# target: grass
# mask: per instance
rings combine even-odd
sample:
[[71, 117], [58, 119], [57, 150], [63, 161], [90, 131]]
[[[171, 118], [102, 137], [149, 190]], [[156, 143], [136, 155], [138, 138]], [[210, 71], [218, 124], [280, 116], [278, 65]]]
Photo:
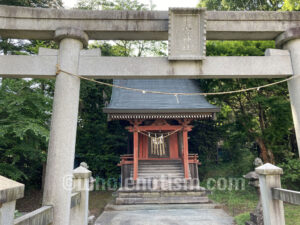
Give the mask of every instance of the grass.
[[208, 196], [214, 201], [220, 203], [224, 205], [224, 209], [232, 216], [236, 216], [246, 212], [248, 212], [252, 211], [256, 207], [258, 200], [258, 198], [256, 194], [255, 189], [251, 187], [247, 187], [246, 190], [242, 190], [234, 191], [236, 190], [228, 191], [223, 191], [217, 190], [212, 192], [212, 195]]
[[[247, 220], [251, 219], [249, 213], [253, 211], [257, 205], [258, 199], [255, 189], [251, 187], [247, 187], [246, 190], [242, 190], [236, 191], [235, 190], [229, 191], [213, 191], [209, 197], [214, 201], [220, 203], [224, 205], [224, 210], [229, 214], [234, 217], [237, 224], [240, 225], [244, 225]], [[297, 206], [289, 204], [284, 204], [285, 215], [286, 225], [300, 225], [300, 206]]]
[[235, 219], [236, 224], [239, 225], [244, 225], [246, 221], [249, 221], [250, 220], [250, 216], [249, 212], [245, 212], [247, 213], [243, 213], [238, 215], [234, 217]]
[[104, 209], [107, 204], [113, 201], [112, 191], [94, 191], [89, 193], [89, 209], [91, 214], [95, 215], [96, 218], [102, 213]]

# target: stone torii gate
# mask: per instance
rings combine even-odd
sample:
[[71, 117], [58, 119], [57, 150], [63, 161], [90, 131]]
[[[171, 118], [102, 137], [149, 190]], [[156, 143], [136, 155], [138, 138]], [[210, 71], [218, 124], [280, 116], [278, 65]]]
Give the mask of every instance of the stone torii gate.
[[[67, 72], [90, 78], [102, 79], [143, 78], [281, 78], [300, 75], [300, 12], [206, 12], [202, 10], [177, 9], [169, 12], [147, 11], [94, 11], [42, 9], [0, 6], [0, 37], [5, 38], [34, 39], [55, 40], [59, 42], [59, 50], [41, 50], [38, 56], [0, 56], [0, 76], [11, 78], [56, 78], [55, 90], [48, 155], [45, 185], [43, 200], [43, 205], [54, 205], [54, 225], [63, 225], [70, 224], [70, 214], [71, 190], [64, 186], [72, 174], [74, 158], [80, 83], [80, 79], [62, 72], [56, 75], [56, 65], [59, 64], [61, 69]], [[96, 51], [81, 50], [88, 45], [88, 40], [168, 40], [170, 37], [170, 57], [148, 58], [102, 57]], [[205, 57], [205, 39], [212, 40], [276, 40], [277, 46], [286, 50], [270, 50], [266, 52], [266, 56], [244, 57]], [[300, 79], [294, 79], [288, 83], [298, 146], [300, 145]], [[186, 25], [176, 16], [186, 16]], [[176, 32], [180, 27], [185, 29], [183, 37], [179, 35], [183, 32]], [[184, 40], [183, 49], [177, 38]], [[192, 52], [191, 44], [196, 47], [197, 52]], [[195, 27], [197, 32], [192, 32]]]

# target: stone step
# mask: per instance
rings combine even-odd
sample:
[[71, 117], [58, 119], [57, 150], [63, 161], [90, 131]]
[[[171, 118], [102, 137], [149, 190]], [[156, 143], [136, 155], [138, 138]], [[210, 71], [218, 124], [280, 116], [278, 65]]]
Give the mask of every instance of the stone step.
[[[170, 176], [165, 176], [163, 177], [164, 182], [175, 183], [183, 183], [182, 179], [184, 179], [184, 176], [182, 175], [173, 176], [169, 175]], [[162, 181], [161, 177], [158, 177], [154, 175], [148, 175], [150, 176], [144, 175], [140, 175], [139, 178], [141, 181], [139, 182], [155, 182]]]
[[153, 174], [157, 177], [158, 176], [165, 176], [169, 174], [172, 175], [183, 175], [185, 174], [181, 171], [176, 172], [164, 171], [159, 172], [151, 171], [146, 172], [142, 171], [144, 172], [138, 172], [139, 177], [140, 176], [144, 174], [146, 175]]
[[156, 168], [139, 168], [138, 171], [182, 171], [183, 173], [184, 169], [182, 168], [163, 168], [160, 167]]
[[154, 172], [140, 172], [142, 173], [138, 173], [139, 178], [140, 177], [144, 175], [147, 176], [153, 175], [155, 177], [175, 176], [182, 176], [185, 174], [181, 172], [173, 172], [175, 173], [169, 172], [162, 172], [158, 173]]
[[139, 167], [138, 170], [183, 170], [183, 167]]
[[138, 164], [140, 168], [141, 167], [183, 167], [183, 165], [181, 164]]
[[135, 191], [130, 192], [126, 192], [122, 191], [117, 192], [117, 196], [121, 198], [150, 198], [169, 197], [186, 197], [190, 196], [197, 197], [205, 197], [207, 193], [203, 190], [198, 190], [200, 191], [162, 191], [158, 192], [148, 191], [139, 191], [133, 192]]
[[[165, 176], [167, 174], [174, 174], [179, 175], [177, 174], [181, 175], [184, 175], [184, 172], [180, 171], [172, 172], [174, 171], [162, 171], [158, 172], [154, 171], [139, 171], [138, 174], [139, 176], [143, 174], [155, 174], [156, 176], [159, 175], [163, 175]], [[130, 175], [133, 175], [133, 172], [130, 172]]]
[[142, 184], [129, 184], [125, 187], [124, 188], [123, 186], [124, 190], [133, 191], [131, 192], [140, 191], [157, 191], [155, 190], [160, 191], [162, 190], [167, 191], [197, 191], [202, 190], [200, 189], [198, 184], [187, 183], [177, 184], [159, 185], [154, 185], [150, 183], [144, 183]]
[[160, 178], [152, 177], [143, 177], [139, 176], [139, 178], [135, 181], [134, 182], [133, 178], [129, 179], [129, 182], [135, 183], [138, 182], [136, 183], [143, 182], [153, 182], [153, 180], [158, 181], [166, 182], [168, 181], [170, 183], [189, 183], [193, 181], [196, 181], [191, 179], [186, 179], [183, 177], [181, 177], [177, 179], [165, 178], [164, 180], [164, 177], [158, 177]]
[[183, 168], [163, 168], [159, 167], [161, 168], [140, 168], [138, 169], [139, 173], [141, 171], [147, 171], [145, 172], [150, 171], [151, 173], [151, 171], [155, 172], [168, 171], [177, 172], [175, 171], [183, 172]]
[[142, 177], [139, 178], [135, 181], [132, 180], [134, 179], [129, 180], [129, 183], [136, 184], [148, 183], [163, 182], [176, 184], [191, 183], [196, 181], [193, 180], [187, 180], [183, 178], [179, 178], [164, 180], [158, 180], [160, 179], [153, 181], [155, 179], [151, 178], [140, 178]]
[[106, 205], [105, 210], [106, 211], [129, 211], [148, 210], [162, 210], [181, 209], [217, 209], [221, 208], [221, 206], [217, 204], [208, 203], [198, 204], [194, 203], [196, 204], [162, 204], [164, 205], [158, 204], [151, 204], [127, 205], [120, 205], [110, 204], [110, 203]]
[[144, 163], [146, 162], [143, 162], [139, 161], [139, 165], [183, 165], [183, 163], [181, 161], [177, 162], [178, 161], [174, 162], [170, 162], [172, 161], [168, 162], [163, 162], [151, 161]]
[[[146, 187], [144, 186], [151, 187], [155, 187], [159, 185], [154, 182], [145, 182], [141, 181], [139, 182], [135, 182], [137, 183], [131, 182], [128, 183], [128, 187], [134, 187], [132, 186], [141, 187]], [[189, 186], [193, 185], [194, 186], [198, 184], [194, 184], [191, 182], [169, 182], [171, 183], [166, 183], [164, 186], [172, 187], [176, 188], [176, 187], [180, 188], [184, 188], [185, 186]]]
[[210, 203], [210, 201], [208, 198], [208, 197], [188, 196], [177, 196], [175, 197], [154, 197], [146, 198], [148, 197], [132, 198], [123, 198], [117, 197], [116, 200], [116, 204], [118, 205], [122, 205], [141, 204], [174, 204], [193, 203]]
[[183, 165], [181, 164], [139, 164], [141, 163], [137, 164], [140, 166], [138, 167], [183, 167]]
[[139, 179], [138, 177], [137, 182], [134, 182], [133, 179], [131, 179], [127, 182], [134, 183], [155, 183], [160, 182], [177, 183], [187, 183], [189, 182], [183, 181], [185, 176], [168, 176], [168, 179], [166, 175], [163, 180], [159, 177], [156, 177], [152, 175], [153, 176], [139, 176]]
[[182, 166], [184, 165], [180, 162], [181, 163], [151, 163], [153, 162], [149, 163], [140, 163], [139, 161], [138, 165], [143, 166]]
[[138, 170], [183, 170], [183, 167], [163, 167], [160, 166], [156, 167], [139, 167]]
[[138, 170], [139, 169], [183, 169], [183, 167], [181, 166], [139, 166]]
[[184, 173], [182, 171], [174, 172], [163, 171], [159, 172], [151, 171], [147, 172], [149, 171], [145, 172], [144, 171], [142, 172], [138, 172], [139, 177], [140, 176], [144, 174], [146, 175], [153, 174], [156, 176], [162, 175], [161, 176], [165, 175], [164, 176], [168, 174], [173, 175], [171, 174], [178, 175], [184, 175]]
[[139, 163], [144, 164], [175, 164], [182, 163], [182, 161], [180, 160], [139, 160]]
[[[142, 171], [144, 172], [138, 172], [138, 176], [147, 175], [155, 175], [155, 177], [159, 176], [174, 175], [183, 175], [185, 174], [181, 171], [175, 172], [164, 171], [158, 172], [152, 171], [146, 172]], [[133, 175], [132, 172], [131, 175]]]

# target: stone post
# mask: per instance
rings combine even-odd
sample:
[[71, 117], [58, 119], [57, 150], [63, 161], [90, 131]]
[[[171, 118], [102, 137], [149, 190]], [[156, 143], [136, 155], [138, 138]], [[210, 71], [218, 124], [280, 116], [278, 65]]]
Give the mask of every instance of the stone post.
[[288, 85], [290, 97], [292, 113], [296, 135], [299, 156], [300, 158], [300, 99], [300, 44], [300, 27], [295, 27], [297, 28], [292, 28], [283, 33], [276, 38], [276, 47], [282, 47], [285, 49], [290, 51], [291, 58], [294, 76], [299, 77], [288, 81]]
[[91, 171], [90, 171], [82, 166], [80, 166], [73, 171], [73, 188], [74, 188], [73, 192], [79, 192], [81, 193], [80, 200], [80, 204], [75, 207], [71, 209], [70, 220], [70, 225], [87, 225], [88, 223], [88, 219], [89, 213], [88, 209], [89, 199], [89, 193], [90, 189], [89, 184], [89, 180], [91, 176]]
[[23, 198], [24, 194], [24, 185], [9, 179], [2, 176], [0, 176], [0, 225], [13, 225], [14, 223], [14, 217], [16, 201], [18, 199]]
[[272, 188], [281, 188], [281, 184], [280, 175], [284, 173], [282, 169], [271, 164], [268, 163], [256, 168], [255, 171], [259, 176], [259, 180], [261, 197], [263, 209], [263, 216], [265, 225], [285, 225], [284, 210], [282, 201], [273, 199], [272, 192]]
[[[44, 190], [43, 199], [43, 205], [52, 205], [54, 208], [54, 219], [53, 225], [66, 225], [70, 223], [70, 211], [72, 184], [72, 179], [73, 175], [76, 135], [80, 85], [80, 79], [74, 76], [68, 75], [60, 71], [56, 78], [55, 90], [49, 143]], [[74, 74], [78, 74], [78, 70], [80, 51], [88, 42], [88, 37], [83, 31], [72, 28], [58, 29], [55, 33], [55, 38], [59, 43], [59, 49], [58, 62], [60, 69]]]

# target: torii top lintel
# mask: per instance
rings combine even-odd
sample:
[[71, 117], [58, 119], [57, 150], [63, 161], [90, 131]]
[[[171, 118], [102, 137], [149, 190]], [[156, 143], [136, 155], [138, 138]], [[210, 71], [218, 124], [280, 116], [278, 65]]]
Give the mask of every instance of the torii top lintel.
[[[75, 27], [81, 29], [87, 33], [90, 40], [168, 40], [168, 33], [169, 13], [166, 11], [103, 11], [52, 9], [30, 8], [10, 6], [0, 6], [0, 37], [5, 38], [34, 39], [54, 39], [54, 33], [58, 28], [67, 27]], [[240, 11], [207, 11], [207, 40], [273, 40], [280, 34], [291, 28], [300, 26], [300, 12], [274, 12], [254, 11], [250, 12]]]

